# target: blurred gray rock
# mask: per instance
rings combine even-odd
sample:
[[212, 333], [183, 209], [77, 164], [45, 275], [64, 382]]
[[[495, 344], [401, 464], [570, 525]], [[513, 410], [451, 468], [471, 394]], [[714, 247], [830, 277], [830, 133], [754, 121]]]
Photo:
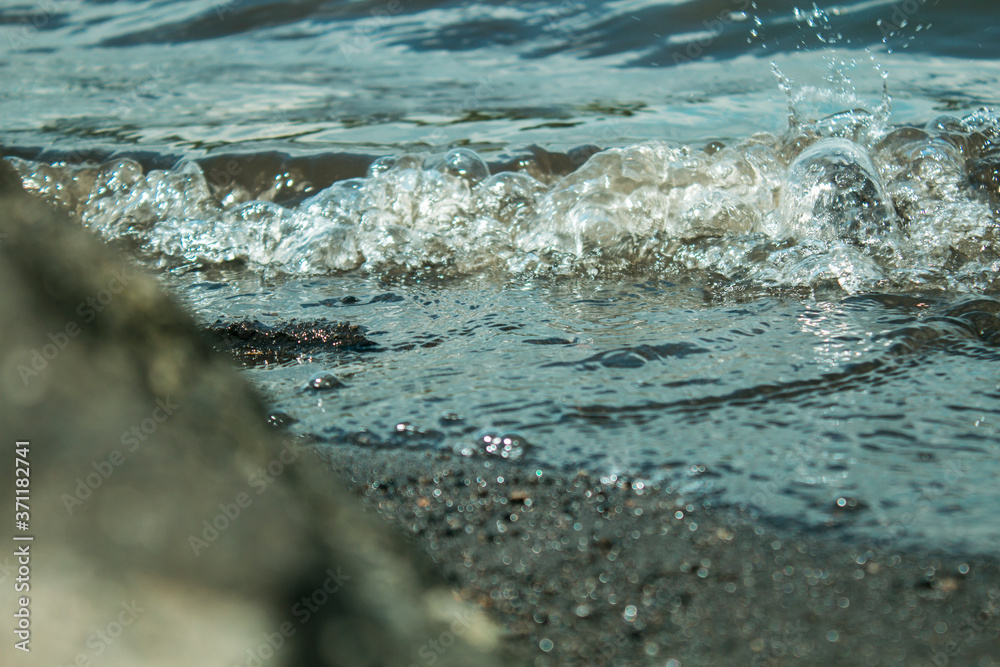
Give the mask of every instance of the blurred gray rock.
[[[30, 543], [30, 592], [31, 629], [30, 654], [15, 649], [11, 631], [16, 598], [4, 593], [1, 663], [7, 665], [338, 665], [497, 665], [498, 629], [478, 611], [438, 583], [404, 543], [375, 517], [362, 513], [310, 451], [279, 440], [265, 424], [260, 405], [239, 377], [199, 339], [191, 321], [154, 283], [60, 213], [23, 192], [11, 165], [0, 159], [0, 459], [5, 470], [14, 467], [15, 441], [30, 441], [30, 527], [15, 534], [34, 536], [32, 543], [8, 542], [0, 553], [2, 586], [12, 592], [17, 568], [14, 547]], [[14, 490], [5, 483], [4, 505], [12, 510]]]

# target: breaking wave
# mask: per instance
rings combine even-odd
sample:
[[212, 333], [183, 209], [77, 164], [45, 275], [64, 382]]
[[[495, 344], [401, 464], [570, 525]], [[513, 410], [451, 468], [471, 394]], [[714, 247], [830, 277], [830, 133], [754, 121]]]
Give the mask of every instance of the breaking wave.
[[374, 160], [365, 177], [342, 180], [286, 205], [235, 187], [220, 194], [195, 161], [184, 161], [167, 170], [145, 169], [133, 159], [115, 159], [99, 164], [46, 164], [10, 157], [27, 187], [68, 208], [79, 221], [105, 238], [134, 242], [144, 256], [171, 265], [242, 262], [254, 270], [291, 275], [325, 274], [359, 270], [373, 275], [430, 272], [440, 276], [496, 271], [506, 274], [701, 274], [749, 288], [814, 288], [832, 286], [854, 293], [879, 289], [938, 289], [989, 291], [1000, 268], [996, 231], [1000, 185], [1000, 117], [988, 108], [962, 118], [941, 117], [922, 126], [890, 127], [881, 113], [853, 110], [806, 122], [794, 118], [783, 135], [760, 133], [726, 145], [716, 141], [702, 147], [654, 141], [596, 151], [582, 166], [559, 179], [526, 159], [494, 174], [483, 157], [465, 147], [434, 155], [403, 154]]

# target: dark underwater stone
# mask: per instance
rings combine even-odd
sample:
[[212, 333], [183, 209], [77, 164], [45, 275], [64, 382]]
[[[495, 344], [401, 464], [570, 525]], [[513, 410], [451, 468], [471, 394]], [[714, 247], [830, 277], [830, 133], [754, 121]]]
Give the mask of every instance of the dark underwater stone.
[[268, 363], [280, 363], [293, 360], [301, 356], [327, 352], [376, 350], [378, 346], [366, 337], [360, 327], [346, 323], [332, 323], [322, 320], [303, 322], [295, 320], [266, 324], [256, 320], [227, 321], [220, 319], [207, 327], [206, 332], [214, 348], [229, 353], [240, 363], [250, 366]]

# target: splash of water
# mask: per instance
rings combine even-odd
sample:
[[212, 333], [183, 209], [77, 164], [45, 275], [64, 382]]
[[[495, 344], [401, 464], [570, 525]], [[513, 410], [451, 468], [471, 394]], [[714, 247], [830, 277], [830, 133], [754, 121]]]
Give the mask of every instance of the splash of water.
[[710, 274], [749, 288], [812, 288], [832, 284], [849, 291], [938, 287], [976, 291], [990, 288], [1000, 257], [996, 244], [999, 156], [993, 147], [1000, 135], [998, 114], [986, 109], [962, 119], [942, 118], [925, 127], [892, 127], [887, 123], [888, 97], [871, 112], [859, 107], [822, 116], [824, 106], [858, 102], [845, 76], [839, 88], [799, 88], [774, 68], [791, 107], [789, 129], [781, 135], [757, 134], [725, 147], [716, 141], [703, 149], [654, 140], [598, 152], [574, 172], [550, 185], [522, 170], [492, 174], [483, 158], [467, 148], [436, 155], [399, 155], [376, 160], [365, 178], [341, 181], [290, 208], [265, 200], [223, 204], [215, 199], [198, 164], [186, 161], [169, 170], [144, 171], [136, 162], [122, 158], [102, 165], [48, 165], [13, 159], [27, 186], [71, 210], [80, 221], [106, 238], [133, 240], [146, 256], [168, 264], [242, 262], [258, 270], [296, 275], [360, 270], [373, 274], [431, 271], [444, 276], [497, 270], [502, 273]]

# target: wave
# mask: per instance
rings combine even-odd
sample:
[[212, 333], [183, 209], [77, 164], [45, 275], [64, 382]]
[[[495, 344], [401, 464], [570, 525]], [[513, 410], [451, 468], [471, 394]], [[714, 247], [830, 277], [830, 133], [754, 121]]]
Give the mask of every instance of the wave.
[[[106, 238], [133, 242], [145, 256], [172, 265], [241, 262], [258, 271], [295, 275], [360, 271], [375, 275], [406, 273], [457, 275], [491, 271], [512, 275], [590, 274], [708, 275], [741, 288], [837, 288], [853, 293], [876, 290], [941, 289], [982, 292], [991, 290], [1000, 265], [997, 231], [1000, 195], [1000, 116], [987, 108], [962, 118], [941, 117], [922, 126], [888, 126], [881, 113], [853, 110], [809, 122], [796, 119], [783, 135], [759, 133], [728, 145], [716, 142], [700, 147], [653, 140], [606, 150], [589, 147], [573, 152], [578, 168], [564, 154], [558, 170], [531, 154], [492, 166], [472, 150], [459, 147], [444, 154], [405, 154], [373, 160], [364, 176], [341, 180], [311, 194], [289, 171], [270, 172], [264, 159], [253, 177], [210, 182], [202, 165], [186, 160], [169, 169], [144, 169], [138, 161], [122, 157], [99, 164], [47, 164], [10, 157], [27, 187], [69, 209], [85, 225]], [[273, 200], [291, 193], [299, 197], [282, 205]]]
[[[964, 5], [962, 13], [934, 0], [853, 0], [828, 8], [801, 9], [798, 0], [778, 0], [763, 8], [750, 0], [716, 0], [661, 3], [642, 0], [534, 0], [513, 6], [500, 0], [477, 2], [414, 0], [335, 2], [327, 0], [300, 0], [292, 3], [272, 0], [190, 0], [180, 3], [133, 0], [134, 12], [99, 6], [87, 8], [87, 20], [83, 26], [70, 25], [69, 36], [103, 47], [130, 47], [152, 44], [171, 44], [240, 38], [264, 41], [279, 41], [337, 35], [344, 53], [362, 53], [373, 41], [420, 51], [468, 51], [494, 47], [517, 50], [524, 58], [541, 58], [566, 52], [584, 58], [616, 57], [627, 67], [667, 67], [703, 58], [728, 59], [751, 50], [763, 55], [830, 46], [903, 48], [940, 55], [973, 58], [1000, 57], [996, 40], [991, 38], [989, 27], [996, 24], [998, 5], [982, 0]], [[7, 23], [37, 22], [38, 13], [10, 11]], [[54, 31], [68, 22], [52, 17], [43, 27]]]

